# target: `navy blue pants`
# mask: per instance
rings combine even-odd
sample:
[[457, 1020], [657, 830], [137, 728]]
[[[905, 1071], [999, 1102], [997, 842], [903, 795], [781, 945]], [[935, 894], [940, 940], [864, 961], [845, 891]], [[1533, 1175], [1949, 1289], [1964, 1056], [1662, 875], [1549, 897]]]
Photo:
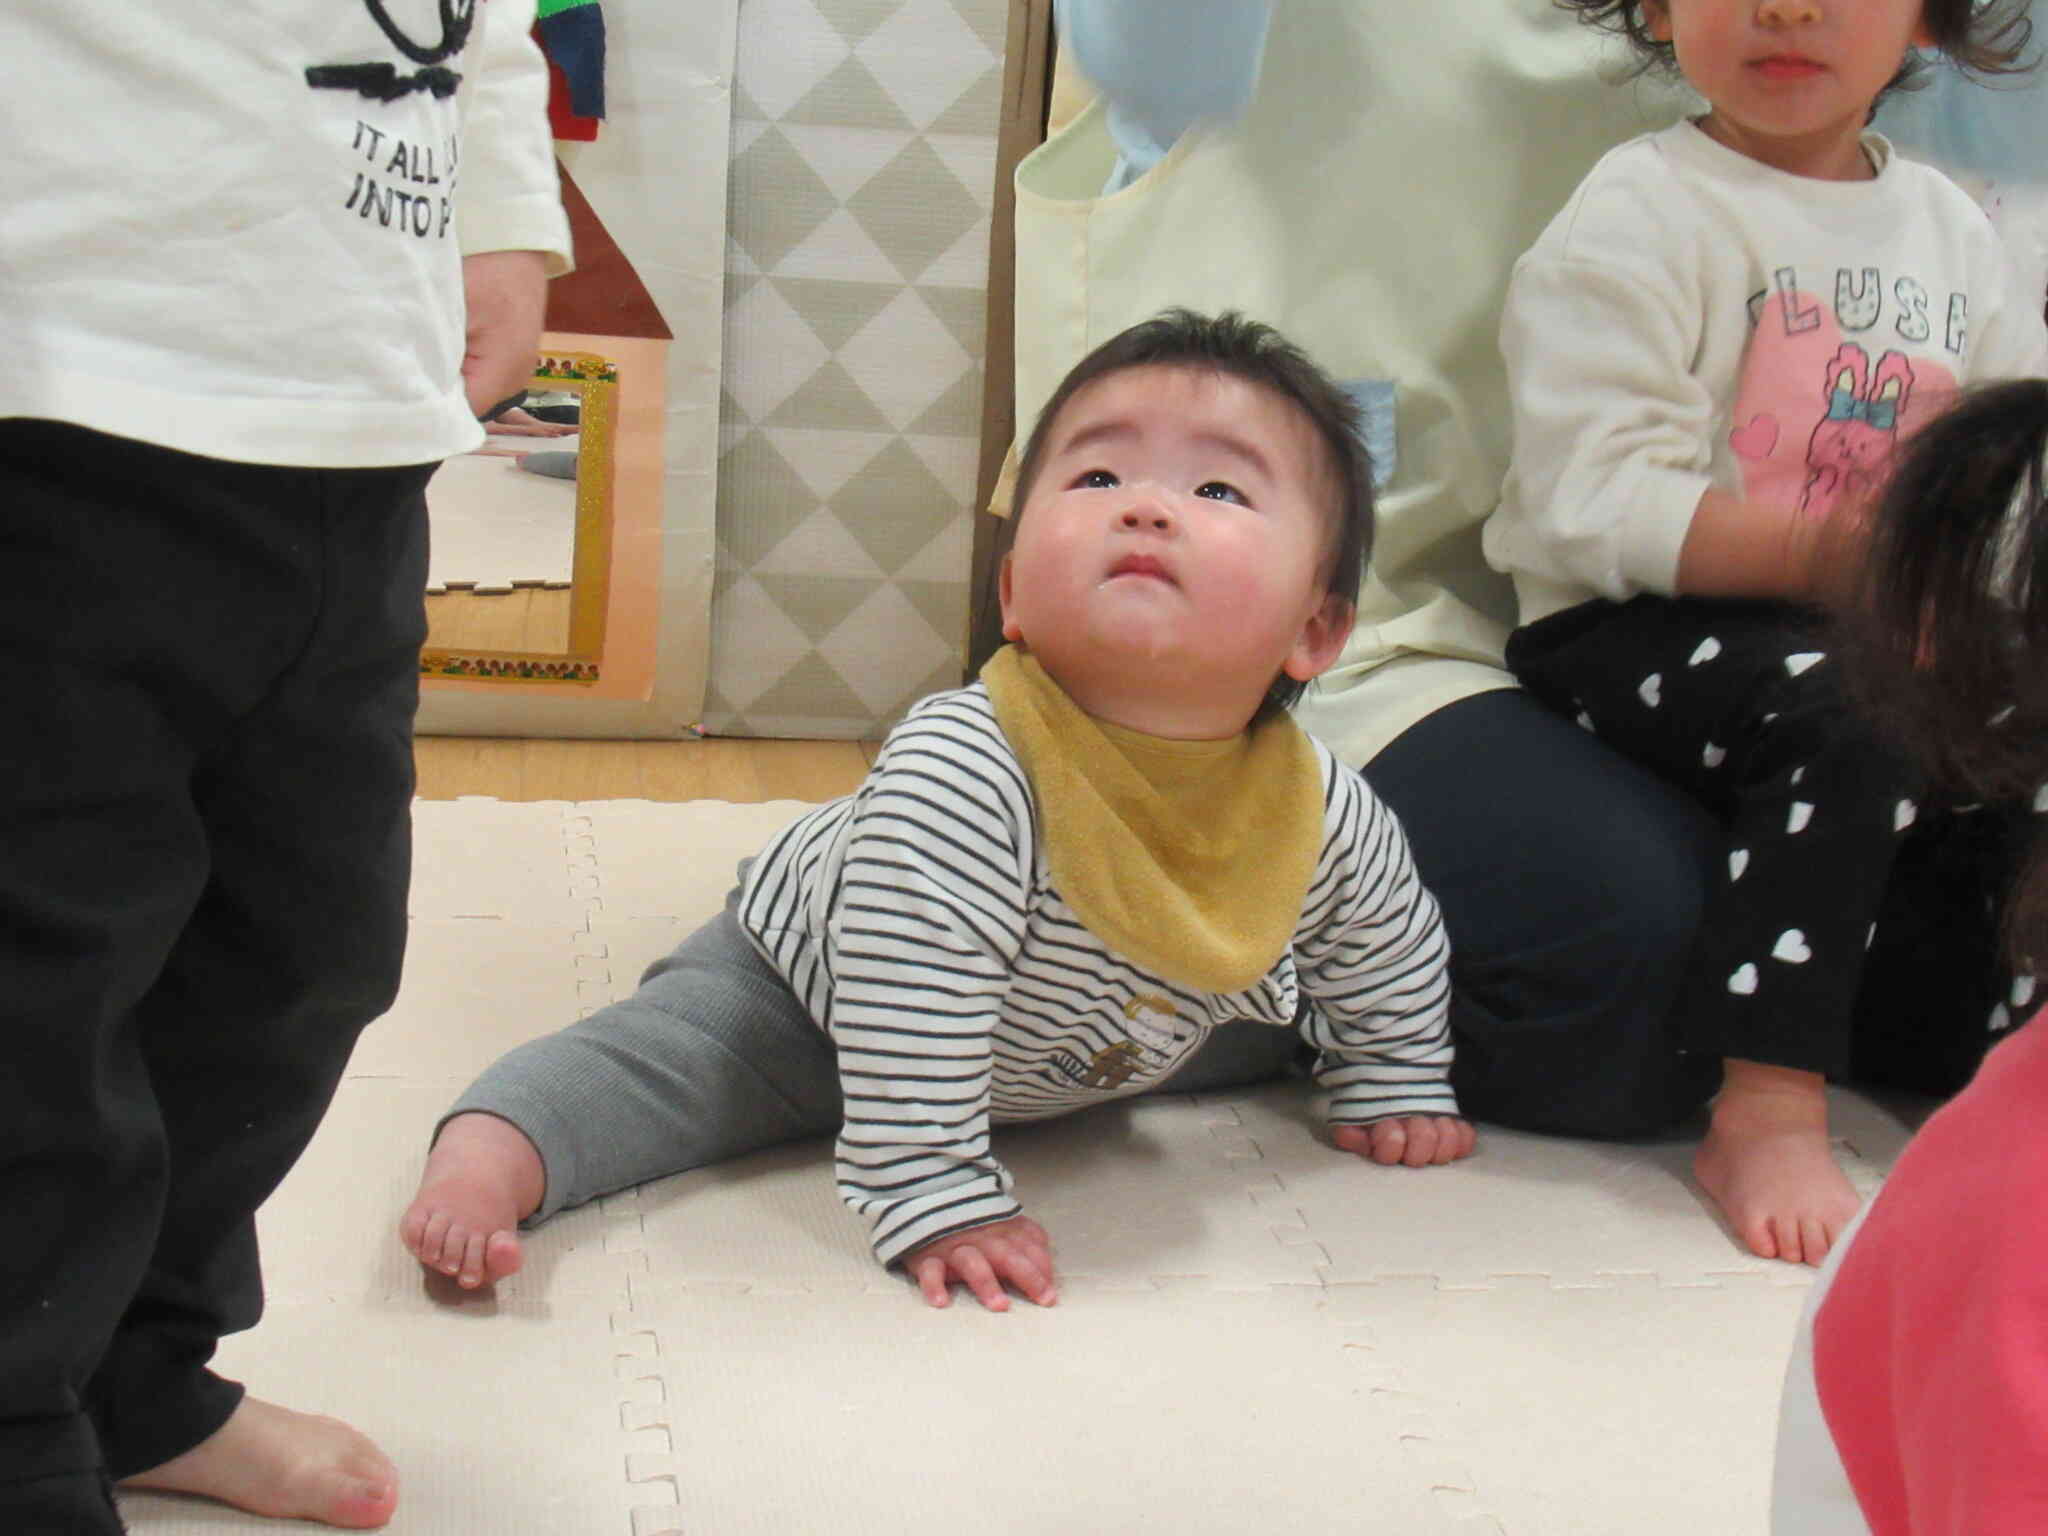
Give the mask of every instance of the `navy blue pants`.
[[1714, 818], [1722, 834], [1704, 908], [1676, 1001], [1675, 1038], [1682, 1050], [1712, 1058], [1734, 1057], [1933, 1093], [1954, 1092], [2014, 1015], [2007, 999], [2015, 980], [1998, 961], [1998, 901], [2011, 875], [2022, 810], [1945, 802], [1844, 698], [1823, 619], [1786, 603], [1644, 596], [1625, 603], [1588, 602], [1515, 632], [1507, 658], [1526, 686], [1564, 716], [1692, 798]]
[[1453, 1085], [1469, 1117], [1517, 1129], [1582, 1136], [1637, 1137], [1667, 1132], [1698, 1110], [1719, 1086], [1719, 1063], [1682, 1053], [1671, 1021], [1680, 977], [1706, 897], [1720, 835], [1712, 819], [1686, 796], [1602, 745], [1522, 691], [1505, 689], [1472, 696], [1440, 709], [1402, 734], [1364, 767], [1365, 777], [1403, 823], [1419, 874], [1440, 903], [1452, 949]]
[[0, 1176], [9, 1228], [0, 1255], [0, 1530], [118, 1532], [107, 1484], [188, 1450], [225, 1422], [241, 1391], [207, 1369], [218, 1337], [255, 1322], [263, 1302], [252, 1215], [306, 1146], [330, 1099], [359, 1030], [395, 996], [404, 944], [418, 649], [424, 637], [425, 483], [432, 469], [300, 470], [206, 460], [54, 423], [0, 420]]

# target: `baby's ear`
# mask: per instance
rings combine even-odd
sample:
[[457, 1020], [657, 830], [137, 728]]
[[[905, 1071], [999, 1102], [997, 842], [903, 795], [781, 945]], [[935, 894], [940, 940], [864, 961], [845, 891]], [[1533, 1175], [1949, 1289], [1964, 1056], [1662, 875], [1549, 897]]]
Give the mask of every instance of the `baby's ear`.
[[1306, 621], [1282, 668], [1286, 675], [1297, 681], [1305, 682], [1319, 675], [1336, 661], [1351, 633], [1355, 620], [1355, 607], [1338, 594], [1327, 594]]
[[998, 600], [1002, 623], [1001, 633], [1006, 642], [1017, 643], [1023, 639], [1021, 627], [1012, 616], [1012, 555], [1005, 554], [999, 567], [998, 580]]

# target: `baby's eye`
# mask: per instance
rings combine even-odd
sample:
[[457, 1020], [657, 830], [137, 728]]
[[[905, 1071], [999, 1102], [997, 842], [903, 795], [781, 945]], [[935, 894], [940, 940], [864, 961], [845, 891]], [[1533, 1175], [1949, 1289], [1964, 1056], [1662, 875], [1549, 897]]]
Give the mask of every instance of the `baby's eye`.
[[1195, 496], [1220, 500], [1246, 506], [1250, 505], [1248, 497], [1237, 488], [1226, 482], [1218, 481], [1209, 481], [1196, 488]]
[[1121, 482], [1115, 473], [1105, 469], [1096, 468], [1085, 471], [1078, 476], [1074, 482], [1075, 487], [1089, 489], [1105, 489], [1117, 486]]

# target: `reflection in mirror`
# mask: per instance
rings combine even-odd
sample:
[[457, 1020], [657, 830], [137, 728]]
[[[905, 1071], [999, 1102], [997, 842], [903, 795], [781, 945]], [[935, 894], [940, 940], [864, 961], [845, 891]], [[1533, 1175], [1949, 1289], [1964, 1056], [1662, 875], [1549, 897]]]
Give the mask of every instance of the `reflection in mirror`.
[[421, 663], [423, 676], [528, 685], [589, 685], [601, 675], [610, 564], [616, 365], [594, 352], [543, 353], [522, 405], [490, 424], [484, 447], [443, 463], [428, 489], [432, 549], [427, 600], [429, 635]]

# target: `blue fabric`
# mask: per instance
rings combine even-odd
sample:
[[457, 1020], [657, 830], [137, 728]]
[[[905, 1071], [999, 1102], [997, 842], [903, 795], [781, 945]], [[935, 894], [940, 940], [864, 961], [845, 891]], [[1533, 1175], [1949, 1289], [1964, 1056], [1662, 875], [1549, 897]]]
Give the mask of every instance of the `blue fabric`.
[[[1103, 190], [1106, 195], [1130, 184], [1158, 163], [1184, 133], [1198, 123], [1232, 121], [1249, 105], [1258, 82], [1272, 9], [1272, 0], [1056, 0], [1055, 10], [1062, 43], [1083, 75], [1102, 93], [1119, 158]], [[1342, 384], [1360, 411], [1360, 434], [1370, 454], [1375, 488], [1384, 489], [1397, 464], [1396, 387], [1392, 380], [1356, 380]]]
[[1383, 490], [1397, 469], [1397, 385], [1391, 380], [1344, 381], [1341, 386], [1351, 398], [1360, 413], [1359, 434], [1369, 454], [1374, 490]]
[[1119, 160], [1103, 190], [1109, 193], [1133, 182], [1160, 161], [1184, 132], [1201, 121], [1231, 121], [1248, 105], [1259, 76], [1273, 0], [1056, 0], [1055, 13], [1060, 39], [1081, 72], [1103, 95]]
[[568, 84], [570, 107], [575, 116], [596, 119], [605, 117], [604, 73], [605, 69], [606, 35], [602, 9], [596, 4], [587, 4], [560, 11], [539, 20], [536, 25], [540, 40], [549, 59], [560, 67]]
[[1995, 78], [1988, 82], [1968, 76], [1944, 59], [1935, 61], [1924, 89], [1895, 93], [1881, 105], [1874, 125], [1907, 152], [1957, 170], [1978, 173], [2001, 181], [2037, 185], [2048, 184], [2048, 74], [2039, 69], [2015, 78]]

